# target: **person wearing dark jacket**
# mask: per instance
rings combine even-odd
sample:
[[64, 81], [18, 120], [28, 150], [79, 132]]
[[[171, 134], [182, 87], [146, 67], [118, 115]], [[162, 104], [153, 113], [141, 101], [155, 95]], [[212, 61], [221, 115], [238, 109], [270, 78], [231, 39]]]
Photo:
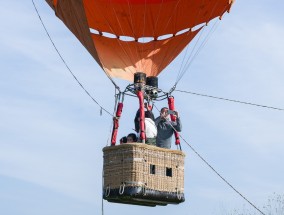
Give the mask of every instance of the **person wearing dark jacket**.
[[157, 127], [157, 132], [156, 145], [159, 147], [171, 149], [171, 140], [175, 130], [179, 132], [181, 132], [182, 127], [178, 112], [177, 111], [173, 111], [176, 116], [176, 122], [170, 121], [168, 110], [169, 109], [165, 107], [161, 109], [160, 116], [154, 120]]

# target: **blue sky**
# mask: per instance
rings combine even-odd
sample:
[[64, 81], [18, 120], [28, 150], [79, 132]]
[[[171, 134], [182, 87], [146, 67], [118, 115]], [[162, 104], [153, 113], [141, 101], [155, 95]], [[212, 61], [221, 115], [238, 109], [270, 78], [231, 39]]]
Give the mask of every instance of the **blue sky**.
[[[51, 215], [101, 214], [101, 193], [102, 149], [107, 143], [110, 133], [111, 117], [104, 113], [100, 117], [100, 110], [76, 83], [54, 50], [43, 29], [35, 12], [31, 1], [12, 0], [8, 1], [1, 0], [0, 13], [0, 63], [1, 69], [0, 90], [0, 214], [11, 215]], [[194, 61], [177, 88], [189, 91], [284, 108], [284, 50], [284, 20], [283, 11], [284, 3], [280, 1], [265, 1], [237, 0], [230, 14], [226, 14], [216, 30]], [[180, 113], [183, 124], [182, 136], [224, 177], [251, 201], [261, 208], [273, 192], [284, 194], [284, 168], [282, 164], [284, 155], [284, 112], [210, 99], [176, 92], [176, 106]], [[215, 214], [222, 214], [235, 208], [251, 207], [217, 177], [183, 142], [183, 149], [186, 154], [185, 181], [186, 202], [181, 205], [151, 208], [104, 203], [105, 214], [113, 214], [118, 211], [124, 214], [167, 214], [177, 213], [181, 215], [192, 214], [200, 215]], [[55, 16], [45, 1], [34, 0], [53, 39], [68, 65], [91, 94], [108, 110], [113, 111], [114, 88], [107, 78], [92, 58], [76, 39]], [[133, 127], [133, 119], [138, 103], [135, 98], [126, 98], [125, 107], [121, 121], [120, 136], [129, 133]], [[159, 86], [167, 91], [176, 79], [176, 71], [180, 66], [183, 54], [159, 76]], [[126, 82], [118, 81], [119, 85], [124, 86]], [[166, 106], [162, 101], [157, 107]]]

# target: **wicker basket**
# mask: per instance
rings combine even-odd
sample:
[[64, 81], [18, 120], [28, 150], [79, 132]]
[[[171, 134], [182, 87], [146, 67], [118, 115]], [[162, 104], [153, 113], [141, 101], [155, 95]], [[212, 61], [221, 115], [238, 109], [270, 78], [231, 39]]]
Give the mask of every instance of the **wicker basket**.
[[184, 201], [184, 159], [185, 155], [183, 152], [176, 150], [171, 150], [148, 145], [139, 143], [132, 143], [115, 146], [106, 147], [103, 149], [104, 155], [104, 188], [103, 195], [105, 199], [111, 202], [151, 206], [173, 204], [177, 204]]

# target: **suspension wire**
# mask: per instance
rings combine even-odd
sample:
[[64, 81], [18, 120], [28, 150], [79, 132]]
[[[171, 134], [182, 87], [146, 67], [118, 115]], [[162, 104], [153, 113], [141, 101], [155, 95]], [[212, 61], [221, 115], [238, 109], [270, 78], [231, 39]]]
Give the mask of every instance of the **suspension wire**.
[[[120, 88], [116, 83], [113, 78], [112, 78], [108, 72], [103, 69], [104, 72], [108, 78], [112, 83], [116, 89], [120, 92], [121, 92], [120, 89]], [[104, 67], [103, 63], [101, 61], [102, 66]], [[99, 59], [100, 59], [100, 58], [98, 55]]]
[[[103, 68], [102, 68], [104, 72], [108, 78], [112, 83], [118, 90], [119, 92], [120, 90], [120, 88], [119, 87], [114, 80], [110, 75], [104, 68], [104, 66], [101, 60], [99, 54], [98, 57], [100, 60]], [[112, 30], [112, 29], [109, 23], [108, 24], [108, 20], [104, 17], [107, 22], [107, 23], [109, 26], [111, 30]], [[121, 46], [120, 42], [119, 43]], [[99, 33], [101, 33], [100, 31]]]
[[183, 75], [185, 69], [187, 64], [188, 64], [188, 62], [191, 58], [201, 38], [204, 31], [204, 26], [203, 26], [196, 42], [194, 45], [194, 46], [185, 64], [184, 65], [185, 58], [186, 58], [189, 47], [189, 43], [187, 46], [186, 52], [182, 61], [182, 63], [175, 83], [174, 86], [176, 86]]
[[[190, 63], [188, 63], [188, 68], [192, 62], [199, 53], [201, 50], [202, 49], [203, 49], [205, 45], [208, 41], [211, 36], [212, 36], [215, 31], [217, 27], [215, 27], [217, 22], [219, 24], [220, 22], [216, 20], [208, 34], [205, 39], [202, 43], [200, 47], [195, 54], [191, 62], [187, 61]], [[208, 17], [211, 17], [215, 11], [217, 7], [218, 3], [219, 2], [216, 2], [212, 11], [211, 12], [210, 16]], [[184, 69], [184, 73], [186, 72], [187, 68], [186, 68], [187, 66], [185, 66]], [[183, 75], [179, 78], [181, 79], [184, 74], [181, 74]], [[208, 26], [208, 22], [207, 21], [206, 26]], [[218, 18], [221, 20], [221, 17]]]
[[183, 75], [182, 74], [185, 67], [186, 69], [186, 65], [187, 63], [191, 58], [200, 39], [201, 38], [204, 31], [204, 26], [203, 26], [200, 33], [199, 34], [197, 41], [196, 41], [192, 50], [189, 56], [185, 65], [184, 64], [185, 58], [186, 58], [189, 47], [189, 43], [187, 46], [186, 51], [183, 58], [179, 71], [177, 76], [176, 81], [171, 89], [170, 88], [169, 94], [170, 94], [174, 91], [175, 91], [177, 85], [179, 81]]
[[110, 141], [112, 133], [113, 124], [113, 120], [112, 118], [110, 125], [109, 133], [106, 145], [104, 146], [109, 146], [110, 145]]
[[104, 187], [104, 168], [102, 168], [102, 194], [101, 205], [101, 209], [102, 215], [104, 215], [104, 201], [103, 197]]
[[[211, 29], [210, 30], [210, 31], [201, 45], [200, 49], [197, 52], [193, 57], [192, 61], [188, 63], [188, 65], [184, 68], [184, 70], [188, 69], [186, 67], [190, 67], [190, 66], [195, 58], [196, 58], [201, 51], [205, 46], [216, 30], [220, 23], [218, 20], [216, 20]], [[186, 72], [185, 70], [184, 74]], [[183, 73], [182, 77], [184, 75]]]
[[284, 109], [279, 108], [271, 106], [257, 104], [249, 102], [247, 102], [236, 100], [224, 98], [223, 97], [219, 97], [203, 94], [187, 91], [179, 90], [175, 90], [175, 91], [183, 93], [191, 94], [193, 95], [207, 97], [209, 98], [222, 100], [232, 102], [244, 104], [254, 106], [265, 108], [277, 110], [282, 111], [284, 111]]
[[[110, 145], [110, 140], [112, 136], [113, 124], [113, 119], [112, 117], [109, 130], [109, 134], [107, 139], [105, 147], [106, 146]], [[113, 114], [111, 115], [115, 116], [116, 109], [118, 101], [117, 89], [115, 87], [115, 91], [114, 93], [115, 101], [114, 103]]]
[[230, 187], [242, 198], [254, 208], [262, 214], [265, 215], [265, 213], [261, 211], [258, 207], [249, 200], [241, 193], [230, 183], [213, 167], [194, 149], [182, 136], [181, 134], [180, 137], [190, 148], [208, 167], [216, 174]]
[[34, 2], [34, 0], [32, 0], [33, 5], [35, 10], [42, 25], [49, 39], [57, 53], [64, 64], [72, 76], [80, 86], [85, 92], [100, 108], [100, 109], [104, 111], [111, 116], [113, 116], [112, 114], [97, 102], [95, 98], [91, 96], [91, 95], [85, 88], [82, 84], [77, 78], [68, 65], [62, 56], [52, 39], [42, 19], [36, 6]]
[[[179, 136], [188, 146], [205, 164], [216, 174], [217, 174], [218, 177], [230, 187], [242, 198], [247, 202], [259, 212], [263, 215], [267, 215], [263, 212], [250, 201], [242, 194], [229, 182], [211, 165], [198, 153], [183, 137], [179, 132]], [[174, 131], [178, 132], [172, 125], [170, 122], [169, 124], [172, 128]], [[153, 104], [156, 109], [160, 112], [158, 108]], [[165, 120], [169, 121], [168, 119]]]
[[[173, 88], [175, 88], [179, 75], [180, 76], [183, 66], [185, 59], [186, 58], [189, 47], [189, 45], [188, 43], [186, 50], [186, 51], [183, 58], [182, 63], [179, 70], [176, 81]], [[192, 25], [193, 27], [197, 25], [198, 24], [196, 24], [199, 17], [201, 13], [201, 7], [198, 12], [198, 14], [199, 15], [195, 16], [194, 20], [194, 24]], [[199, 35], [198, 39], [195, 44], [192, 51], [191, 52], [190, 56], [188, 57], [191, 58], [193, 51], [194, 53], [195, 47], [196, 47], [201, 36], [201, 35]], [[200, 31], [200, 34], [202, 34], [203, 32], [203, 28], [201, 33]], [[188, 30], [192, 31], [192, 27], [191, 29]]]
[[199, 54], [201, 51], [205, 46], [215, 31], [217, 27], [215, 26], [219, 23], [217, 19], [214, 24], [203, 41], [198, 48], [197, 51], [196, 51], [191, 59], [189, 58], [186, 63], [180, 76], [177, 80], [175, 84], [176, 87], [179, 82], [189, 69], [195, 59]]
[[[110, 74], [103, 69], [104, 73], [106, 74], [108, 78], [112, 83], [116, 89], [120, 92], [121, 92], [120, 89], [120, 88], [116, 83], [112, 77], [111, 78]], [[101, 62], [103, 66], [104, 67], [103, 63]], [[100, 58], [99, 55], [98, 57]]]
[[[195, 148], [190, 145], [183, 137], [179, 132], [179, 136], [189, 147], [206, 165], [224, 182], [230, 187], [242, 198], [263, 215], [267, 215], [265, 213], [260, 210], [257, 206], [250, 201], [241, 193], [230, 183], [211, 165], [207, 162], [203, 156], [196, 151]], [[172, 125], [170, 122], [169, 124], [175, 132], [178, 132]], [[160, 112], [156, 106], [154, 105], [155, 108]], [[165, 120], [169, 121], [168, 119]]]
[[[198, 55], [200, 52], [204, 47], [217, 28], [219, 24], [219, 22], [217, 19], [214, 24], [210, 30], [206, 37], [196, 52], [192, 58], [192, 59], [189, 57], [186, 64], [185, 65], [182, 72], [178, 74], [181, 74], [179, 78], [177, 78], [177, 80], [172, 89], [172, 92], [175, 89], [178, 83], [185, 74], [189, 69], [191, 65], [194, 60]], [[211, 12], [211, 13], [210, 17], [216, 9], [218, 2], [216, 2], [214, 8]], [[207, 25], [209, 23], [206, 23], [206, 27]], [[224, 15], [223, 13], [222, 17]], [[218, 18], [221, 19], [221, 17]], [[216, 25], [217, 23], [217, 27]], [[202, 30], [203, 32], [203, 29]]]

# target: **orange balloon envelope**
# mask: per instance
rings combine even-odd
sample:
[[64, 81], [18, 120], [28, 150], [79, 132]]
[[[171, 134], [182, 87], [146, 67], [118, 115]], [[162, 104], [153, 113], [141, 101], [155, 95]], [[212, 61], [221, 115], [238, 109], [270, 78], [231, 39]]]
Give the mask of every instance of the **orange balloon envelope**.
[[[234, 0], [46, 0], [53, 9], [56, 14], [81, 42], [98, 63], [104, 70], [108, 76], [120, 78], [132, 81], [134, 72], [144, 72], [148, 76], [158, 76], [161, 71], [176, 58], [179, 54], [192, 40], [202, 28], [204, 26], [197, 28], [200, 24], [204, 24], [217, 17], [221, 17], [225, 12], [229, 11]], [[196, 27], [198, 30], [191, 30]]]

